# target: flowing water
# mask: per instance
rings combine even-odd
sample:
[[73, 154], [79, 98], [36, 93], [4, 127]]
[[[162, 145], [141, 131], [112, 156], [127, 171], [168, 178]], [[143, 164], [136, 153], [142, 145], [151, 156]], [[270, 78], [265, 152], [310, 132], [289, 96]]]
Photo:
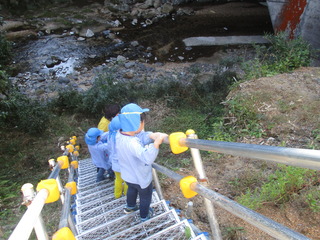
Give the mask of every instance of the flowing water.
[[[123, 55], [128, 59], [134, 60], [138, 59], [147, 62], [177, 62], [194, 61], [199, 58], [212, 56], [215, 52], [223, 50], [240, 48], [236, 45], [186, 47], [182, 40], [189, 37], [210, 36], [231, 36], [254, 35], [261, 35], [272, 32], [272, 26], [267, 7], [258, 3], [246, 2], [232, 2], [234, 3], [216, 4], [204, 4], [194, 3], [177, 7], [176, 12], [168, 16], [152, 22], [138, 19], [137, 24], [132, 24], [131, 20], [122, 21], [122, 27], [112, 32], [122, 41], [114, 42], [108, 41], [100, 35], [98, 35], [85, 41], [78, 41], [76, 36], [68, 34], [71, 30], [67, 28], [64, 33], [56, 33], [53, 35], [43, 35], [27, 42], [21, 42], [17, 43], [14, 49], [15, 53], [14, 63], [16, 72], [41, 72], [46, 73], [55, 72], [56, 75], [66, 75], [72, 73], [73, 69], [89, 68], [104, 63], [111, 58], [115, 58], [119, 55]], [[188, 15], [178, 15], [179, 8], [184, 9], [189, 9], [192, 14]], [[139, 46], [132, 46], [131, 41], [137, 41]]]

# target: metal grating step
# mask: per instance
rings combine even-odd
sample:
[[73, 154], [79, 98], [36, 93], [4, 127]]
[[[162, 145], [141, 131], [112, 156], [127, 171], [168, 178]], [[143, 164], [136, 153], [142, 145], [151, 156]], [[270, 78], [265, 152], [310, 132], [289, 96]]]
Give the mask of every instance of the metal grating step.
[[86, 187], [86, 189], [84, 192], [83, 189], [78, 190], [77, 197], [78, 198], [86, 197], [87, 196], [94, 193], [105, 190], [106, 189], [113, 188], [114, 184], [114, 182], [112, 181], [106, 181], [105, 184], [96, 186], [93, 187], [88, 189]]
[[[106, 204], [90, 210], [85, 212], [81, 214], [78, 214], [74, 217], [76, 218], [76, 222], [79, 224], [82, 222], [95, 217], [99, 215], [104, 214], [116, 208], [121, 206], [124, 207], [126, 203], [126, 196], [124, 196], [122, 197], [113, 201], [109, 202]], [[153, 194], [152, 199], [152, 203], [155, 203], [160, 201], [159, 197], [156, 191], [154, 191]], [[138, 204], [139, 202], [139, 197], [137, 202]]]
[[91, 166], [94, 166], [93, 162], [92, 164], [92, 159], [91, 158], [80, 160], [78, 162], [78, 167], [81, 172], [82, 170], [87, 168]]
[[92, 188], [98, 187], [99, 186], [103, 186], [109, 183], [113, 183], [114, 182], [108, 179], [107, 179], [99, 182], [94, 182], [90, 184], [84, 185], [86, 184], [81, 184], [79, 185], [78, 183], [78, 191], [82, 191], [81, 192], [89, 190]]
[[83, 179], [78, 179], [78, 186], [82, 187], [85, 186], [91, 185], [96, 183], [96, 177], [97, 179], [96, 175], [94, 176], [93, 174], [91, 177]]
[[203, 233], [199, 235], [192, 239], [195, 240], [208, 240], [211, 238], [207, 237], [206, 237]]
[[97, 171], [96, 169], [93, 171], [88, 172], [85, 174], [80, 174], [82, 175], [77, 178], [84, 182], [91, 178], [96, 178], [97, 176]]
[[81, 206], [96, 200], [100, 198], [102, 199], [103, 198], [114, 194], [113, 186], [112, 186], [108, 188], [101, 189], [98, 191], [94, 192], [90, 194], [85, 195], [81, 197], [77, 196], [76, 200], [76, 204], [77, 206]]
[[85, 158], [87, 159], [82, 159], [77, 162], [79, 162], [79, 166], [86, 165], [84, 164], [92, 163], [91, 158]]
[[113, 193], [102, 198], [93, 200], [92, 201], [82, 205], [76, 205], [76, 210], [77, 214], [81, 214], [85, 212], [95, 208], [100, 207], [103, 205], [107, 204], [111, 201], [115, 200], [114, 195]]
[[97, 171], [97, 167], [94, 165], [92, 164], [88, 165], [90, 164], [83, 166], [78, 166], [78, 170], [80, 177], [84, 177], [89, 174], [89, 175]]
[[97, 168], [94, 166], [92, 166], [92, 167], [80, 170], [79, 177], [81, 178], [85, 178], [89, 176], [94, 175], [96, 172], [97, 174]]
[[[145, 239], [152, 240], [160, 240], [175, 239], [184, 240], [195, 239], [195, 237], [196, 237], [192, 229], [187, 220], [184, 220], [174, 225], [170, 226], [163, 230], [151, 236], [146, 237]], [[198, 238], [196, 239], [200, 239], [202, 238]]]
[[95, 166], [92, 162], [91, 158], [88, 159], [84, 160], [82, 160], [78, 161], [78, 169], [80, 174], [81, 172], [81, 175], [85, 175], [87, 172], [92, 171], [97, 168]]
[[120, 239], [124, 239], [122, 240], [131, 239], [143, 239], [171, 226], [174, 225], [180, 221], [178, 216], [175, 211], [176, 210], [172, 210], [168, 212], [166, 212], [158, 216], [154, 217], [147, 221], [134, 226], [119, 233], [114, 235], [107, 239], [115, 239], [113, 240]]
[[[109, 212], [105, 219], [102, 220], [105, 222], [100, 222], [100, 225], [95, 223], [93, 228], [88, 228], [86, 223], [90, 221], [84, 222], [83, 226], [89, 230], [84, 231], [81, 226], [76, 226], [79, 234], [75, 239], [83, 240], [106, 239], [114, 234], [129, 228], [135, 225], [140, 224], [148, 224], [149, 221], [142, 223], [140, 221], [140, 215], [139, 211], [126, 215], [123, 211], [123, 207], [118, 207], [113, 212]], [[169, 211], [168, 207], [164, 200], [161, 201], [150, 206], [153, 207], [155, 216], [156, 216]], [[153, 217], [150, 221], [156, 222], [157, 217]]]
[[88, 172], [86, 171], [96, 169], [95, 165], [93, 164], [91, 158], [90, 161], [88, 163], [84, 164], [79, 164], [78, 167], [80, 171], [82, 174]]

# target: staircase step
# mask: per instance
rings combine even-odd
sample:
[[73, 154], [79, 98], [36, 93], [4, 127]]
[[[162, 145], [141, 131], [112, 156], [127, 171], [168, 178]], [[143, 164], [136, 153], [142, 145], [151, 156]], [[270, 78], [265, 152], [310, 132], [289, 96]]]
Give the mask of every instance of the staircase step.
[[[123, 206], [119, 206], [121, 207], [116, 208], [112, 211], [109, 211], [108, 214], [104, 214], [103, 217], [100, 216], [94, 219], [91, 219], [80, 224], [76, 226], [79, 234], [77, 237], [78, 240], [91, 239], [103, 239], [107, 237], [111, 237], [111, 235], [123, 230], [127, 229], [135, 225], [140, 224], [140, 215], [139, 211], [134, 212], [129, 214], [125, 214], [123, 210]], [[156, 216], [169, 211], [168, 207], [164, 200], [158, 202], [151, 205], [154, 210], [154, 215]], [[154, 218], [141, 224], [146, 224]]]
[[[76, 217], [76, 221], [79, 225], [82, 222], [95, 217], [102, 214], [106, 214], [107, 212], [111, 211], [116, 208], [121, 206], [124, 207], [126, 203], [126, 196], [124, 196], [122, 197], [109, 202], [108, 203], [98, 207], [92, 209], [82, 213], [75, 216]], [[155, 203], [160, 201], [159, 197], [156, 191], [154, 191], [153, 194], [152, 199], [152, 203]], [[139, 197], [137, 200], [137, 203], [139, 203]]]
[[78, 166], [79, 175], [86, 175], [86, 174], [95, 170], [96, 170], [96, 168], [94, 164], [93, 165], [92, 161], [90, 157], [89, 159], [78, 161], [79, 165]]
[[196, 240], [194, 239], [201, 240], [199, 239], [207, 240], [207, 239], [204, 234], [198, 235], [200, 236], [195, 236], [194, 231], [193, 233], [192, 229], [187, 220], [182, 220], [184, 221], [179, 222], [174, 225], [168, 227], [159, 232], [145, 238], [143, 239], [152, 240], [165, 240], [170, 239], [189, 240], [191, 239]]
[[77, 195], [76, 202], [76, 204], [81, 205], [86, 204], [86, 203], [101, 197], [101, 198], [114, 193], [114, 190], [113, 185], [108, 187], [103, 188], [95, 189], [97, 191], [93, 192], [89, 191], [84, 192], [87, 194], [83, 194]]
[[107, 204], [111, 201], [115, 200], [114, 194], [113, 193], [109, 193], [111, 194], [105, 196], [101, 198], [97, 198], [97, 199], [91, 201], [84, 204], [80, 204], [76, 205], [76, 210], [77, 214], [81, 214], [85, 212], [95, 208], [100, 207], [103, 205]]
[[205, 236], [204, 234], [201, 234], [192, 239], [195, 240], [209, 240], [210, 238]]
[[106, 189], [113, 188], [114, 184], [114, 182], [112, 181], [106, 181], [102, 184], [98, 185], [92, 185], [92, 187], [91, 188], [87, 187], [78, 189], [77, 198], [81, 198], [90, 195], [90, 194], [105, 190]]
[[89, 166], [93, 166], [92, 159], [90, 158], [86, 158], [88, 159], [79, 160], [78, 163], [78, 169], [81, 170], [87, 168]]
[[82, 159], [77, 162], [79, 162], [79, 166], [81, 166], [85, 164], [92, 163], [92, 162], [91, 158], [85, 158], [87, 159]]
[[92, 178], [96, 178], [97, 173], [96, 169], [91, 170], [93, 171], [87, 172], [85, 173], [87, 174], [83, 174], [78, 177], [79, 180], [81, 181], [85, 181], [87, 179]]
[[119, 233], [115, 234], [108, 238], [109, 239], [117, 240], [118, 239], [144, 239], [147, 237], [159, 232], [160, 231], [178, 223], [180, 221], [178, 216], [175, 211], [176, 210], [173, 210], [169, 211], [162, 214], [152, 218], [145, 222], [141, 223], [140, 223], [125, 230]]
[[98, 182], [86, 183], [82, 183], [80, 185], [78, 182], [77, 188], [78, 186], [78, 191], [82, 191], [81, 192], [89, 190], [92, 188], [96, 188], [95, 187], [107, 185], [108, 183], [112, 183], [114, 182], [108, 179]]
[[[96, 184], [96, 182], [97, 176], [95, 175], [93, 175], [89, 177], [84, 179], [78, 178], [78, 186], [82, 187], [90, 185]], [[109, 179], [104, 179], [107, 180]]]

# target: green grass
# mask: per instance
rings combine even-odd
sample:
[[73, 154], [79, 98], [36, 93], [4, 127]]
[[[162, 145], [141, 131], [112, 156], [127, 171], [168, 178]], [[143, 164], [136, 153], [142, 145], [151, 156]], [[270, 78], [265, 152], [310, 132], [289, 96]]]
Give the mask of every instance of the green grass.
[[268, 177], [268, 180], [263, 182], [260, 188], [249, 188], [246, 193], [236, 198], [236, 200], [241, 204], [255, 210], [260, 208], [267, 204], [278, 205], [282, 205], [287, 202], [291, 199], [293, 195], [300, 193], [307, 186], [312, 186], [318, 183], [319, 173], [315, 172], [317, 171], [307, 169], [283, 165], [279, 165], [280, 168]]
[[270, 41], [270, 45], [254, 45], [256, 52], [256, 56], [253, 60], [245, 61], [242, 65], [245, 72], [245, 79], [250, 79], [264, 77], [269, 77], [281, 73], [289, 72], [300, 67], [305, 66], [309, 66], [311, 61], [312, 56], [314, 51], [307, 42], [300, 37], [293, 39], [288, 39], [286, 34], [284, 32], [274, 35], [264, 35]]

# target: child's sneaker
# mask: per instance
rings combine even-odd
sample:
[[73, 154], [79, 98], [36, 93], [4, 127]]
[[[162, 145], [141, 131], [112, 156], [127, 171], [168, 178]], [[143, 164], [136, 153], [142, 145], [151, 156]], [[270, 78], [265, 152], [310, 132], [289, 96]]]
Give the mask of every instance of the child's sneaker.
[[130, 207], [126, 206], [124, 209], [124, 213], [128, 214], [136, 211], [139, 210], [139, 206], [137, 205], [134, 207]]
[[148, 216], [145, 218], [141, 218], [141, 222], [144, 222], [148, 220], [152, 217], [154, 212], [152, 208], [150, 208], [149, 211]]

